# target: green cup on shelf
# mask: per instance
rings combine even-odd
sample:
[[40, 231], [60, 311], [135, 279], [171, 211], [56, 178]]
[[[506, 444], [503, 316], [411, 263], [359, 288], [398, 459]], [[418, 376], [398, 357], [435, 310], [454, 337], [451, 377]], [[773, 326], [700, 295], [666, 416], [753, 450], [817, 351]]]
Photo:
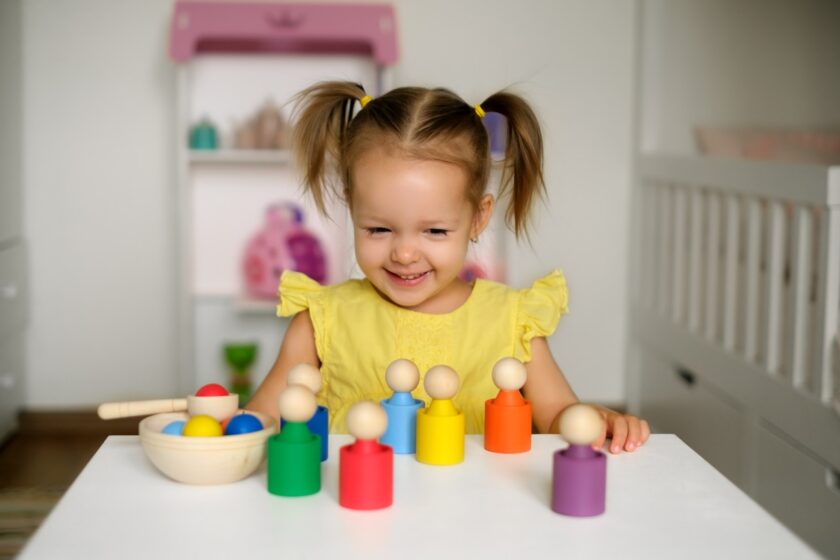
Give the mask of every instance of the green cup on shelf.
[[238, 395], [240, 400], [240, 405], [244, 406], [250, 398], [252, 389], [250, 370], [256, 359], [258, 351], [258, 344], [253, 342], [246, 342], [244, 343], [226, 343], [223, 348], [225, 360], [230, 370], [230, 391]]

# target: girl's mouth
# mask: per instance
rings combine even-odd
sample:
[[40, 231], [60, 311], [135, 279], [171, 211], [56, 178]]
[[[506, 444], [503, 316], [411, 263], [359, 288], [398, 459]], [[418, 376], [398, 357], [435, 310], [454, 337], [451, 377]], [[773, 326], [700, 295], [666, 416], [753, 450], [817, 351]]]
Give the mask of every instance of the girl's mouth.
[[386, 269], [387, 273], [392, 282], [400, 286], [409, 287], [414, 286], [422, 282], [428, 275], [429, 271], [421, 273], [409, 274], [397, 274]]

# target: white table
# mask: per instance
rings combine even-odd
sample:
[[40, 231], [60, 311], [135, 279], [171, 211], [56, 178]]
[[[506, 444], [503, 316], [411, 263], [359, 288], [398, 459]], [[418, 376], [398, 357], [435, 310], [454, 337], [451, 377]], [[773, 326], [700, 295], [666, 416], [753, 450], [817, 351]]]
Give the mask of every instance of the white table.
[[349, 436], [330, 436], [330, 458], [322, 467], [322, 492], [305, 498], [282, 498], [267, 493], [264, 468], [242, 482], [221, 486], [192, 486], [173, 482], [160, 473], [146, 460], [137, 436], [113, 436], [108, 438], [22, 552], [20, 559], [84, 558], [88, 559], [167, 558], [199, 559], [234, 558], [421, 558], [438, 560], [450, 558], [646, 558], [764, 558], [819, 558], [806, 545], [673, 435], [653, 435], [646, 445], [634, 453], [608, 457], [607, 513], [595, 518], [569, 518], [554, 513], [549, 507], [552, 453], [566, 444], [557, 436], [535, 436], [531, 453], [501, 456], [484, 451], [480, 435], [467, 437], [465, 462], [457, 466], [437, 467], [419, 464], [413, 456], [394, 456], [394, 504], [388, 509], [371, 512], [349, 511], [338, 506], [338, 447], [351, 441]]

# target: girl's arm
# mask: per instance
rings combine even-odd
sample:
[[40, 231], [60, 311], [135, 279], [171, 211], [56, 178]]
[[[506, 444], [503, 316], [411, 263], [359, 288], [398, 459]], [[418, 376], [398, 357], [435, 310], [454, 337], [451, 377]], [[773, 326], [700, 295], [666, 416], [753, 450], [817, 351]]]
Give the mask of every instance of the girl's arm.
[[[532, 360], [526, 364], [527, 378], [524, 388], [525, 395], [532, 405], [534, 423], [540, 433], [559, 433], [559, 422], [562, 412], [569, 406], [579, 401], [553, 357], [545, 338], [539, 336], [531, 341]], [[613, 439], [609, 450], [613, 453], [618, 453], [622, 450], [632, 451], [643, 444], [648, 439], [650, 432], [647, 422], [631, 415], [624, 415], [601, 406], [595, 406], [605, 419], [605, 430], [593, 446], [600, 448], [609, 434]]]
[[563, 410], [569, 406], [578, 402], [578, 398], [574, 393], [552, 355], [545, 338], [538, 337], [531, 340], [531, 361], [525, 364], [527, 375], [524, 392], [532, 407], [534, 424], [540, 433], [558, 433], [559, 419]]
[[279, 415], [278, 398], [280, 393], [286, 386], [286, 377], [289, 370], [299, 363], [308, 363], [320, 368], [320, 361], [317, 354], [314, 337], [314, 331], [308, 311], [302, 311], [293, 317], [288, 327], [275, 362], [268, 374], [246, 406], [246, 408], [270, 415], [279, 421]]

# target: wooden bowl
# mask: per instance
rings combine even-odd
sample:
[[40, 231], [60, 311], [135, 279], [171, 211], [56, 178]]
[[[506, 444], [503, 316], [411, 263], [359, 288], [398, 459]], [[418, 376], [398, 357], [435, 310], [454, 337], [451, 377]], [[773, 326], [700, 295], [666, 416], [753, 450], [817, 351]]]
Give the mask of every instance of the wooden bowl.
[[262, 422], [264, 428], [260, 431], [237, 435], [216, 437], [187, 437], [164, 434], [160, 431], [168, 424], [177, 420], [188, 420], [189, 415], [182, 412], [156, 414], [142, 420], [139, 425], [139, 436], [146, 456], [162, 473], [176, 481], [189, 484], [208, 485], [231, 483], [245, 478], [255, 472], [266, 457], [266, 439], [277, 431], [277, 422], [269, 416], [257, 412], [247, 411]]
[[191, 416], [202, 415], [208, 415], [213, 417], [220, 422], [225, 419], [230, 417], [237, 412], [239, 404], [239, 394], [230, 394], [222, 396], [200, 396], [190, 395], [186, 397], [187, 403], [187, 409]]

